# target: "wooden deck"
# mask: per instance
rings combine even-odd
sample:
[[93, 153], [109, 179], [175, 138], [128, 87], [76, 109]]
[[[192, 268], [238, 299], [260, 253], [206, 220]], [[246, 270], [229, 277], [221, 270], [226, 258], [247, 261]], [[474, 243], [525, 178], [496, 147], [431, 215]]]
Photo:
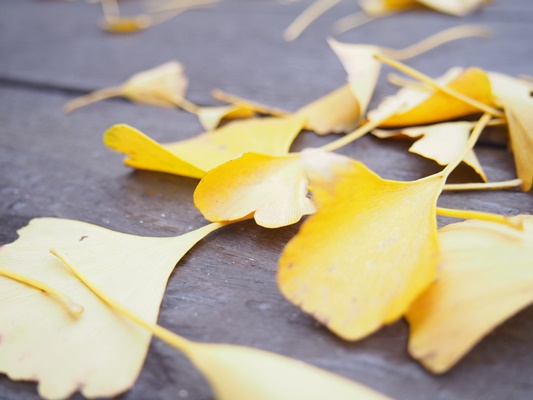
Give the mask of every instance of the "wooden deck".
[[[107, 34], [97, 29], [100, 8], [83, 2], [6, 0], [0, 1], [0, 245], [16, 240], [16, 230], [35, 217], [49, 216], [76, 219], [135, 234], [165, 236], [183, 233], [206, 223], [191, 201], [197, 181], [166, 174], [132, 170], [122, 165], [122, 157], [102, 145], [102, 134], [111, 124], [125, 122], [162, 141], [175, 141], [201, 132], [197, 118], [184, 112], [136, 105], [122, 100], [111, 100], [92, 105], [65, 117], [61, 106], [73, 97], [95, 89], [118, 84], [134, 73], [175, 58], [184, 64], [191, 83], [189, 100], [202, 105], [215, 105], [209, 94], [216, 87], [285, 109], [293, 110], [345, 83], [345, 72], [325, 42], [334, 20], [355, 10], [354, 1], [345, 1], [317, 21], [296, 42], [285, 43], [280, 34], [309, 1], [284, 5], [268, 0], [226, 0], [214, 9], [192, 11], [144, 32], [125, 36]], [[270, 231], [247, 221], [216, 232], [193, 248], [173, 272], [161, 310], [159, 323], [193, 340], [232, 343], [265, 349], [293, 357], [359, 381], [399, 400], [533, 399], [533, 307], [527, 308], [487, 337], [449, 373], [438, 377], [430, 375], [406, 354], [407, 326], [402, 320], [355, 344], [341, 341], [283, 298], [275, 284], [277, 260], [286, 242], [298, 231], [298, 225]], [[341, 41], [403, 47], [445, 28], [467, 23], [487, 25], [495, 33], [491, 40], [470, 39], [448, 44], [408, 63], [433, 77], [453, 66], [476, 66], [513, 75], [533, 73], [533, 3], [529, 0], [496, 0], [481, 11], [463, 19], [421, 10], [377, 21], [337, 37]], [[205, 381], [185, 358], [159, 341], [153, 341], [141, 376], [132, 390], [119, 398], [128, 400], [209, 399], [213, 397]], [[402, 180], [416, 179], [439, 170], [437, 164], [406, 152], [409, 143], [381, 141], [365, 136], [339, 152], [361, 160], [384, 177]], [[515, 191], [485, 193], [445, 193], [438, 202], [443, 207], [467, 208], [506, 214], [533, 213], [533, 195]], [[491, 181], [515, 178], [512, 156], [497, 138], [485, 137], [477, 153]], [[0, 375], [0, 399], [26, 400], [38, 398], [35, 384], [10, 381]], [[306, 132], [297, 139], [294, 150], [319, 145], [331, 140]], [[374, 96], [374, 104], [395, 89], [381, 81]], [[452, 175], [455, 181], [478, 179], [466, 166]]]

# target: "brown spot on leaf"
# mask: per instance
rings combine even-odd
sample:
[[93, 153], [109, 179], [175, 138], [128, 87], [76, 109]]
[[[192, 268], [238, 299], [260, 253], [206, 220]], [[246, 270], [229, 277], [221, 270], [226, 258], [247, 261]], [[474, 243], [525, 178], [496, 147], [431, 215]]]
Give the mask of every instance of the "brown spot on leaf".
[[81, 236], [79, 240], [80, 242], [89, 237], [85, 235], [84, 235], [82, 236]]

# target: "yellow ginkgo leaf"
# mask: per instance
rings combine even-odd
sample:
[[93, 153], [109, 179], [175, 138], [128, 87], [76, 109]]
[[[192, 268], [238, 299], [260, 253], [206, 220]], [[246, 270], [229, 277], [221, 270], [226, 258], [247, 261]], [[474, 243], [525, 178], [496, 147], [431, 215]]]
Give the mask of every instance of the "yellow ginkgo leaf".
[[416, 0], [420, 3], [428, 7], [443, 13], [459, 16], [465, 16], [473, 12], [478, 9], [485, 4], [491, 0]]
[[[469, 135], [474, 125], [474, 122], [451, 122], [425, 126], [407, 128], [395, 131], [375, 130], [371, 133], [380, 138], [391, 138], [398, 137], [419, 138], [409, 149], [410, 152], [415, 153], [427, 158], [434, 160], [441, 165], [447, 165], [455, 160], [458, 154], [462, 152], [468, 140]], [[471, 167], [479, 174], [483, 181], [487, 181], [486, 176], [473, 150], [462, 160]]]
[[[422, 125], [443, 121], [481, 112], [478, 108], [441, 91], [435, 91], [429, 87], [427, 91], [413, 88], [401, 88], [395, 96], [387, 98], [379, 105], [377, 109], [369, 112], [367, 117], [371, 120], [380, 119], [385, 115], [389, 114], [391, 109], [403, 104], [403, 107], [381, 125], [382, 127]], [[470, 68], [466, 70], [453, 69], [435, 81], [457, 92], [484, 105], [493, 105], [493, 99], [490, 81], [486, 73], [479, 68]]]
[[361, 8], [368, 14], [376, 16], [381, 16], [400, 11], [411, 9], [416, 7], [419, 5], [423, 5], [443, 13], [459, 16], [464, 16], [480, 8], [488, 0], [361, 0], [360, 3]]
[[378, 80], [381, 69], [381, 63], [374, 58], [375, 54], [381, 52], [380, 47], [371, 45], [349, 44], [339, 42], [333, 39], [329, 39], [328, 43], [343, 65], [348, 75], [348, 79], [353, 93], [359, 104], [360, 117], [364, 116]]
[[208, 171], [246, 152], [256, 152], [269, 155], [283, 155], [287, 153], [294, 139], [302, 129], [305, 120], [297, 116], [284, 118], [258, 118], [232, 122], [216, 130], [196, 136], [190, 139], [162, 145], [149, 138], [141, 132], [127, 125], [116, 125], [110, 128], [104, 135], [104, 143], [111, 148], [128, 155], [125, 164], [135, 168], [171, 173], [200, 179]]
[[392, 13], [414, 8], [418, 6], [417, 0], [360, 0], [359, 3], [360, 6], [364, 12], [370, 15], [379, 17]]
[[70, 112], [76, 109], [101, 100], [113, 97], [124, 97], [135, 102], [156, 106], [169, 108], [178, 106], [189, 108], [190, 104], [183, 99], [188, 87], [188, 80], [184, 73], [183, 67], [179, 62], [171, 61], [152, 69], [135, 74], [119, 87], [114, 87], [100, 90], [72, 100], [65, 105], [65, 112]]
[[331, 133], [343, 133], [351, 131], [357, 127], [361, 115], [359, 104], [352, 91], [349, 85], [345, 85], [340, 88], [318, 99], [298, 110], [295, 114], [305, 118], [306, 122], [305, 129], [313, 131], [319, 135], [323, 135]]
[[197, 114], [200, 122], [207, 131], [211, 131], [217, 128], [223, 119], [232, 119], [249, 118], [255, 116], [255, 111], [253, 108], [242, 105], [228, 105], [230, 106], [206, 107], [200, 107]]
[[150, 333], [127, 322], [120, 316], [112, 312], [74, 277], [48, 250], [55, 246], [60, 247], [88, 273], [96, 283], [122, 302], [126, 303], [145, 319], [155, 323], [168, 278], [182, 256], [199, 240], [222, 225], [212, 224], [177, 237], [161, 238], [135, 236], [112, 231], [104, 228], [78, 221], [49, 218], [33, 219], [30, 224], [19, 231], [19, 239], [13, 243], [3, 246], [0, 252], [0, 266], [8, 270], [37, 279], [54, 288], [84, 310], [79, 318], [75, 318], [59, 306], [56, 298], [4, 277], [0, 269], [0, 331], [2, 335], [0, 346], [0, 371], [15, 380], [31, 380], [39, 382], [39, 393], [43, 398], [56, 399], [66, 398], [79, 390], [88, 398], [115, 396], [131, 387], [139, 374], [150, 344]]
[[283, 253], [279, 263], [278, 284], [283, 294], [292, 302], [311, 314], [343, 339], [356, 340], [401, 317], [410, 304], [434, 279], [439, 258], [436, 223], [436, 201], [446, 179], [441, 173], [413, 182], [400, 182], [384, 180], [359, 162], [340, 156], [315, 150], [303, 153], [304, 168], [310, 181], [313, 198], [317, 203], [318, 211], [303, 224], [297, 236], [290, 241]]
[[407, 314], [410, 326], [409, 353], [433, 373], [442, 373], [448, 370], [454, 365], [478, 342], [494, 328], [528, 305], [533, 302], [533, 267], [531, 253], [533, 246], [533, 216], [522, 215], [513, 218], [523, 223], [524, 230], [520, 231], [503, 225], [482, 221], [467, 221], [446, 226], [439, 231], [442, 257], [439, 268], [437, 281], [412, 304]]
[[250, 214], [254, 214], [254, 218], [258, 225], [270, 228], [276, 228], [298, 222], [303, 215], [314, 213], [315, 207], [307, 196], [308, 188], [307, 180], [302, 170], [300, 161], [298, 156], [288, 156], [274, 157], [266, 155], [251, 153], [247, 153], [242, 156], [226, 163], [208, 172], [196, 188], [194, 195], [194, 201], [197, 208], [201, 211], [205, 218], [211, 221], [230, 221], [239, 219]]
[[533, 99], [531, 96], [532, 89], [529, 83], [502, 74], [494, 73], [489, 73], [489, 77], [493, 88], [495, 99], [505, 110], [509, 131], [510, 140], [515, 160], [517, 174], [519, 178], [523, 180], [522, 190], [527, 191], [531, 190], [533, 183], [533, 164], [530, 157], [533, 153]]
[[241, 346], [192, 342], [166, 329], [147, 320], [130, 308], [126, 308], [94, 284], [81, 269], [80, 265], [73, 263], [62, 251], [54, 249], [53, 252], [87, 288], [113, 309], [133, 321], [178, 350], [182, 351], [204, 375], [212, 387], [216, 398], [220, 400], [235, 400], [240, 399], [269, 400], [320, 399], [329, 398], [341, 400], [385, 400], [389, 398], [364, 386], [320, 369], [274, 353]]

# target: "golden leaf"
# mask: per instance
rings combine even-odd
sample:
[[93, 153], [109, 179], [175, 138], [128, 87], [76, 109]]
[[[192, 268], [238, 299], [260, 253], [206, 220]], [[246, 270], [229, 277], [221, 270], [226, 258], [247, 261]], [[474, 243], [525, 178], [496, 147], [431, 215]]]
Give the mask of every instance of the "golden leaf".
[[113, 309], [149, 331], [178, 350], [182, 351], [203, 374], [211, 385], [217, 399], [222, 400], [248, 399], [265, 400], [323, 399], [328, 398], [343, 400], [387, 400], [388, 398], [364, 386], [320, 369], [286, 357], [265, 351], [234, 345], [202, 343], [192, 342], [158, 325], [153, 324], [116, 301], [94, 285], [61, 251], [55, 250], [53, 252], [87, 288]]
[[33, 219], [29, 225], [19, 231], [19, 240], [0, 249], [0, 266], [17, 274], [27, 275], [55, 288], [85, 310], [77, 320], [59, 307], [56, 298], [4, 277], [0, 269], [0, 330], [2, 338], [0, 345], [0, 370], [14, 380], [34, 380], [39, 382], [39, 393], [42, 397], [59, 399], [68, 397], [79, 389], [85, 397], [114, 396], [130, 388], [139, 374], [147, 352], [151, 337], [148, 331], [126, 322], [123, 318], [112, 312], [76, 279], [56, 258], [49, 254], [49, 248], [56, 246], [61, 247], [93, 280], [119, 300], [126, 303], [145, 319], [155, 323], [168, 278], [182, 256], [197, 242], [222, 224], [212, 224], [177, 237], [159, 238], [128, 235], [78, 221], [48, 218]]
[[[475, 124], [472, 122], [449, 122], [426, 126], [407, 128], [395, 131], [375, 130], [371, 133], [380, 138], [391, 138], [398, 137], [419, 138], [409, 149], [410, 152], [415, 153], [427, 158], [434, 160], [441, 165], [446, 165], [454, 161], [457, 156], [464, 148], [468, 140], [469, 134]], [[479, 174], [483, 181], [487, 181], [486, 176], [473, 150], [462, 160], [471, 167]]]
[[288, 225], [297, 222], [304, 215], [313, 213], [316, 209], [307, 195], [307, 180], [301, 168], [301, 164], [298, 156], [280, 156], [276, 157], [252, 153], [246, 153], [240, 157], [230, 161], [208, 172], [196, 188], [194, 195], [195, 205], [209, 221], [231, 221], [253, 214], [258, 225], [270, 228], [275, 228]]
[[491, 82], [496, 101], [504, 107], [509, 128], [509, 133], [511, 145], [515, 159], [516, 169], [518, 177], [524, 181], [521, 186], [523, 191], [529, 191], [533, 185], [533, 164], [530, 157], [533, 153], [533, 100], [531, 96], [532, 89], [529, 83], [501, 74], [493, 73], [489, 73], [489, 77]]
[[347, 340], [356, 340], [401, 317], [409, 305], [435, 278], [435, 270], [439, 259], [435, 216], [437, 199], [446, 179], [441, 175], [436, 175], [413, 182], [399, 182], [384, 180], [357, 161], [328, 153], [312, 151], [303, 154], [304, 168], [310, 181], [313, 198], [317, 203], [318, 211], [303, 224], [297, 236], [290, 241], [283, 253], [279, 263], [278, 284], [283, 294], [292, 302], [313, 315], [336, 334]]
[[[412, 88], [401, 88], [395, 96], [387, 98], [379, 105], [377, 109], [369, 112], [367, 117], [371, 120], [380, 119], [385, 115], [390, 114], [390, 109], [403, 104], [403, 108], [380, 125], [384, 127], [421, 125], [444, 121], [480, 112], [479, 108], [465, 102], [440, 91], [434, 91], [430, 88], [426, 90], [419, 90]], [[478, 68], [470, 68], [466, 70], [452, 69], [436, 81], [446, 87], [485, 105], [491, 105], [493, 99], [490, 81], [486, 73]]]
[[359, 104], [352, 91], [349, 85], [345, 85], [340, 88], [318, 99], [298, 110], [295, 114], [305, 118], [306, 120], [305, 129], [313, 131], [319, 135], [323, 135], [331, 133], [344, 133], [352, 130], [356, 128], [358, 124], [360, 116], [360, 111]]
[[443, 373], [452, 367], [490, 331], [533, 301], [533, 266], [531, 260], [531, 249], [533, 245], [533, 216], [523, 215], [513, 218], [523, 224], [524, 228], [523, 232], [501, 225], [483, 221], [467, 221], [446, 226], [439, 231], [442, 257], [438, 273], [438, 280], [413, 303], [407, 313], [410, 328], [409, 353], [433, 373]]
[[283, 155], [287, 153], [293, 140], [302, 129], [304, 122], [303, 118], [294, 116], [285, 118], [259, 118], [232, 122], [214, 131], [202, 134], [186, 140], [162, 145], [149, 138], [141, 132], [127, 125], [116, 125], [110, 128], [104, 135], [104, 143], [111, 148], [130, 156], [125, 161], [126, 165], [136, 168], [171, 173], [200, 179], [208, 171], [246, 152], [256, 152], [269, 155]]
[[184, 73], [183, 67], [179, 62], [171, 61], [152, 69], [135, 74], [119, 87], [114, 87], [100, 90], [70, 101], [64, 106], [65, 112], [70, 112], [76, 109], [101, 100], [113, 97], [124, 97], [132, 101], [155, 106], [171, 108], [176, 106], [187, 107], [188, 102], [184, 101], [184, 97], [188, 87], [188, 80]]

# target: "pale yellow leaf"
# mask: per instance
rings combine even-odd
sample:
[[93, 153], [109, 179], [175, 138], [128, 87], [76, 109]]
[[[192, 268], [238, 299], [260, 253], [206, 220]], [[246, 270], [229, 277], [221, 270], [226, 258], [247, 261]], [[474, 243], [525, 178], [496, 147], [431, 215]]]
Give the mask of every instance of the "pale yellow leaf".
[[522, 221], [524, 228], [522, 232], [507, 226], [483, 221], [467, 221], [449, 225], [441, 229], [439, 234], [442, 256], [438, 274], [438, 280], [413, 303], [407, 314], [411, 330], [409, 344], [409, 353], [433, 373], [443, 373], [452, 367], [485, 336], [497, 326], [525, 307], [533, 302], [533, 265], [531, 255], [533, 244], [533, 216], [524, 215], [513, 218]]
[[318, 399], [331, 398], [337, 400], [384, 400], [388, 398], [362, 385], [317, 368], [283, 356], [268, 352], [240, 346], [221, 344], [195, 343], [145, 319], [134, 311], [125, 307], [99, 288], [64, 254], [57, 249], [53, 252], [87, 288], [113, 309], [132, 321], [143, 327], [165, 342], [184, 353], [203, 374], [211, 385], [217, 399], [222, 400], [252, 399], [257, 400], [271, 400]]
[[49, 399], [64, 399], [79, 390], [86, 397], [111, 397], [123, 392], [131, 387], [139, 374], [150, 344], [150, 333], [132, 324], [113, 312], [78, 281], [48, 250], [53, 247], [60, 247], [98, 285], [150, 322], [155, 323], [168, 278], [180, 259], [196, 242], [221, 225], [212, 224], [177, 237], [159, 238], [128, 235], [78, 221], [48, 218], [33, 219], [29, 225], [19, 231], [19, 240], [0, 249], [0, 266], [37, 279], [53, 287], [83, 307], [84, 311], [79, 318], [74, 318], [51, 296], [0, 275], [0, 370], [14, 380], [30, 380], [39, 382], [39, 395]]
[[359, 104], [359, 111], [361, 117], [365, 115], [367, 109], [374, 91], [381, 69], [381, 63], [374, 58], [375, 54], [381, 52], [380, 47], [371, 45], [350, 44], [339, 42], [333, 39], [327, 41], [343, 65], [348, 75], [348, 80], [353, 93]]
[[161, 65], [155, 68], [140, 72], [132, 76], [124, 83], [120, 86], [97, 91], [70, 101], [64, 107], [65, 111], [69, 112], [97, 101], [112, 97], [124, 97], [134, 102], [156, 106], [170, 108], [178, 106], [183, 106], [184, 99], [188, 86], [188, 80], [184, 73], [183, 66], [178, 62], [172, 61]]
[[511, 146], [514, 155], [517, 174], [519, 178], [523, 180], [522, 190], [527, 191], [531, 190], [533, 183], [533, 164], [532, 160], [533, 148], [533, 99], [531, 96], [532, 87], [528, 83], [502, 74], [494, 73], [489, 73], [489, 77], [491, 82], [496, 101], [504, 107], [508, 123]]
[[[382, 138], [389, 138], [406, 136], [406, 137], [419, 139], [409, 148], [409, 151], [427, 158], [434, 160], [441, 165], [447, 165], [455, 160], [458, 154], [462, 152], [465, 147], [474, 124], [473, 122], [450, 122], [426, 126], [415, 127], [392, 131], [376, 130], [372, 132], [375, 136]], [[462, 160], [475, 170], [485, 182], [487, 181], [486, 176], [478, 159], [473, 150]]]
[[191, 358], [194, 363], [204, 374], [212, 386], [218, 400], [250, 399], [259, 400], [294, 400], [298, 399], [317, 400], [327, 399], [344, 400], [385, 400], [389, 398], [375, 391], [357, 383], [304, 363], [277, 354], [255, 349], [239, 346], [215, 344], [194, 344], [191, 354]]
[[440, 12], [457, 16], [465, 16], [475, 11], [488, 2], [487, 0], [416, 0], [420, 3], [428, 7]]

